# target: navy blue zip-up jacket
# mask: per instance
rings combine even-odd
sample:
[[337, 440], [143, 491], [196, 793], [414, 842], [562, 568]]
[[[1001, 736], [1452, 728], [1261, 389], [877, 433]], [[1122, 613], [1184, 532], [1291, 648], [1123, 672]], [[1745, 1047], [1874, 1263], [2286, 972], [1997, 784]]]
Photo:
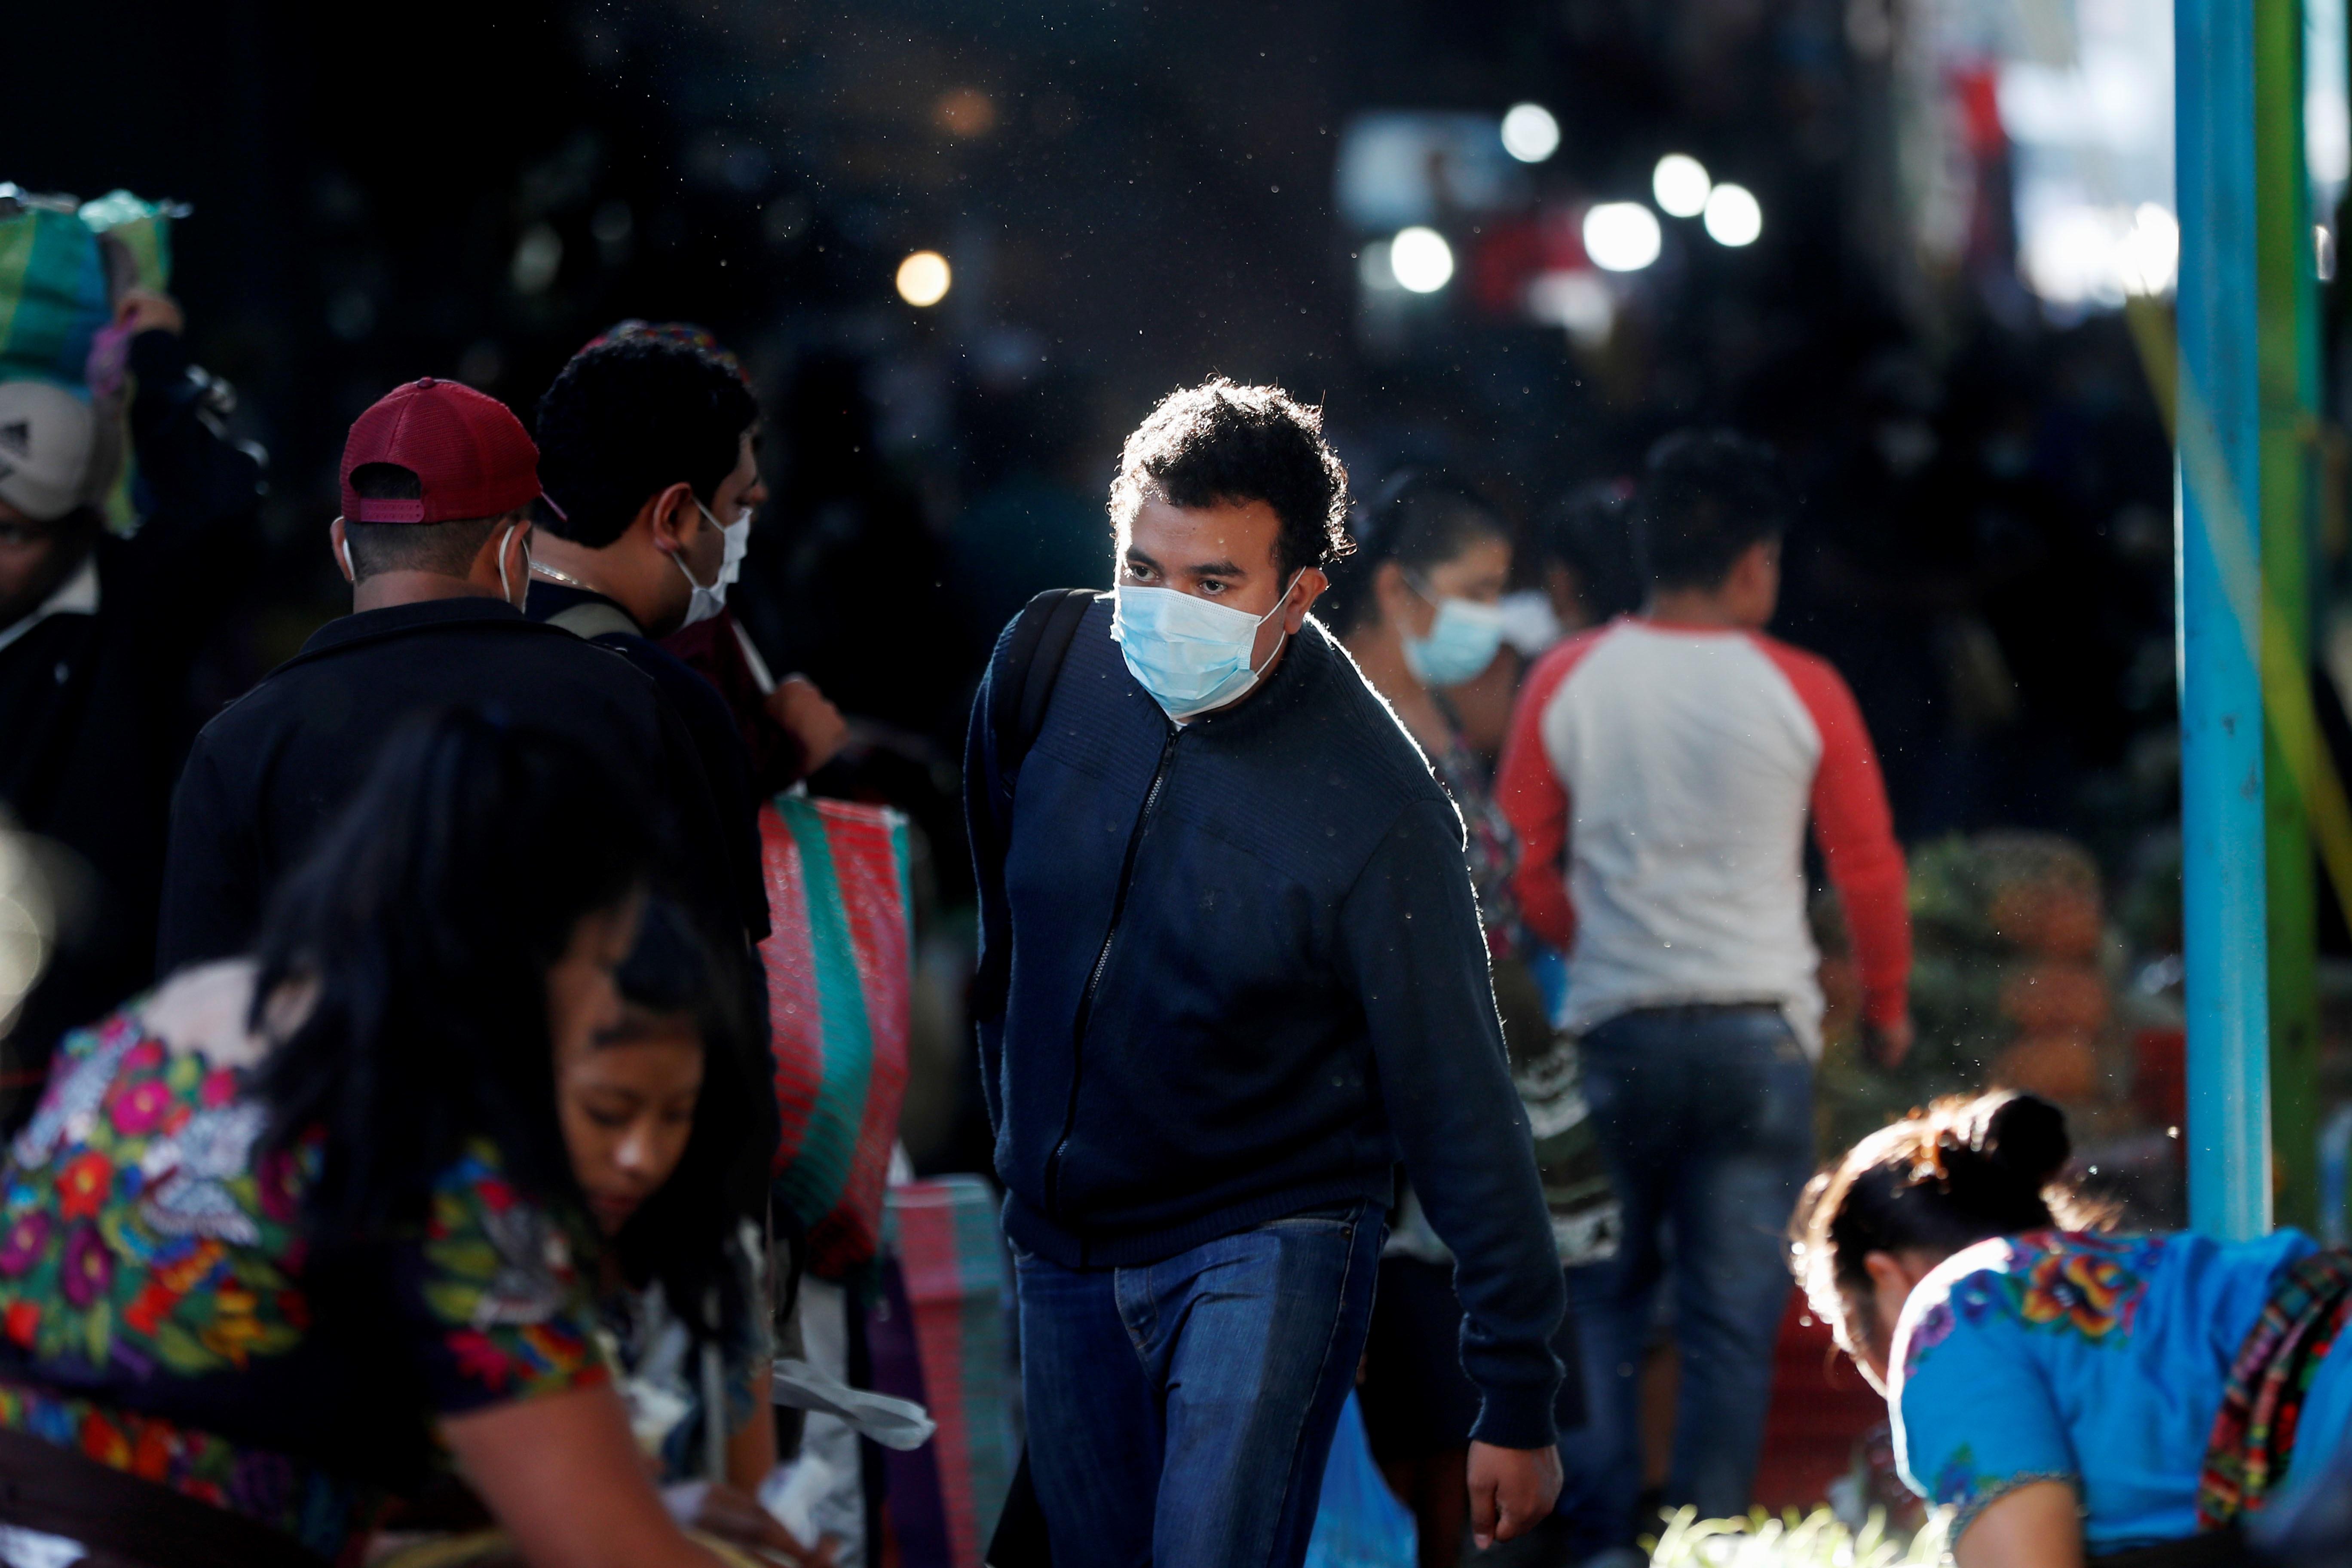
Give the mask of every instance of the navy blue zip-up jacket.
[[1465, 1310], [1464, 1366], [1485, 1395], [1476, 1437], [1513, 1448], [1549, 1446], [1559, 1367], [1549, 1346], [1564, 1308], [1562, 1281], [1520, 1105], [1509, 1079], [1458, 814], [1411, 739], [1320, 624], [1309, 620], [1259, 689], [1234, 708], [1176, 727], [1125, 668], [1108, 595], [1089, 608], [1066, 657], [1041, 731], [1012, 781], [999, 771], [984, 683], [968, 743], [966, 800], [974, 825], [980, 875], [984, 941], [1003, 984], [974, 1001], [1008, 1232], [1020, 1247], [1067, 1267], [1139, 1265], [1309, 1207], [1391, 1197], [1400, 1153], [1437, 1232], [1454, 1250]]

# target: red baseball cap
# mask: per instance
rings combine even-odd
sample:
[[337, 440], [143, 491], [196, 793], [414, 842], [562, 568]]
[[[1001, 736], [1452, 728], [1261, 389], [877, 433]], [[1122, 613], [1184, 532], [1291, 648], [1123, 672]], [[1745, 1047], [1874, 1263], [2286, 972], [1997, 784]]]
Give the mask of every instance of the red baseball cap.
[[[500, 401], [457, 383], [429, 377], [398, 387], [367, 409], [350, 429], [340, 468], [341, 508], [346, 520], [370, 523], [429, 523], [491, 517], [525, 508], [542, 494], [537, 472], [538, 448], [518, 418]], [[395, 464], [416, 473], [423, 491], [419, 500], [362, 499], [352, 489], [352, 476], [356, 468], [373, 463]]]

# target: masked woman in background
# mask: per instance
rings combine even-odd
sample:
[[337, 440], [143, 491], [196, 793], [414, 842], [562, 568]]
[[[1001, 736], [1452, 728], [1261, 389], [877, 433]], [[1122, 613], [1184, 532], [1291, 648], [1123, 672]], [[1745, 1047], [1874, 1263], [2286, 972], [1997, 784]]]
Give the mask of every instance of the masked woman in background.
[[[186, 972], [62, 1047], [40, 1105], [0, 1170], [0, 1559], [31, 1563], [79, 1549], [93, 1565], [299, 1565], [357, 1560], [383, 1497], [416, 1489], [445, 1449], [533, 1568], [712, 1564], [662, 1507], [599, 1349], [595, 1287], [604, 1250], [558, 1115], [557, 1068], [624, 1019], [614, 974], [632, 948], [653, 853], [635, 811], [592, 760], [554, 738], [460, 712], [416, 723], [390, 742], [367, 786], [280, 892], [252, 957]], [[686, 1290], [674, 1309], [714, 1340], [753, 1304]]]
[[2352, 1256], [2291, 1230], [2238, 1244], [2187, 1234], [2125, 1237], [2085, 1227], [2090, 1216], [2056, 1181], [2070, 1152], [2063, 1114], [2033, 1097], [2001, 1093], [1944, 1100], [1864, 1140], [1808, 1185], [1796, 1222], [1798, 1269], [1811, 1306], [1887, 1398], [1904, 1479], [1932, 1502], [1954, 1506], [1953, 1538], [1959, 1568], [2074, 1568], [2085, 1563], [2163, 1568], [2241, 1562], [2240, 1528], [2294, 1500], [2297, 1479], [2323, 1484], [2352, 1417]]
[[[1524, 963], [1524, 936], [1509, 882], [1518, 856], [1516, 837], [1493, 796], [1486, 767], [1468, 744], [1444, 690], [1486, 671], [1500, 648], [1504, 617], [1498, 604], [1511, 574], [1512, 546], [1506, 521], [1475, 492], [1437, 470], [1406, 468], [1391, 476], [1351, 525], [1357, 549], [1334, 566], [1324, 614], [1363, 674], [1417, 742], [1460, 812], [1511, 1066], [1536, 1133], [1538, 1160], [1564, 1264], [1589, 1261], [1613, 1241], [1615, 1204], [1576, 1089], [1572, 1046], [1556, 1036], [1540, 990]], [[1461, 1309], [1452, 1288], [1452, 1258], [1407, 1191], [1384, 1250], [1370, 1340], [1363, 1402], [1370, 1442], [1395, 1489], [1418, 1516], [1423, 1568], [1444, 1568], [1456, 1560], [1468, 1511], [1464, 1461], [1479, 1397], [1460, 1367]], [[1554, 1348], [1569, 1369], [1558, 1412], [1564, 1426], [1581, 1423], [1581, 1397], [1572, 1324], [1564, 1323]], [[1575, 1100], [1575, 1114], [1558, 1115], [1565, 1100]]]

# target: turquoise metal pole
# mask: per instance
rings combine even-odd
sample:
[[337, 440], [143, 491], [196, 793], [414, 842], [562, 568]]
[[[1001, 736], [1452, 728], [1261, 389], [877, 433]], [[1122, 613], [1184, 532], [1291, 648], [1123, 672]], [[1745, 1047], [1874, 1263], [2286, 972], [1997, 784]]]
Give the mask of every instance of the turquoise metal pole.
[[2249, 0], [2175, 0], [2178, 199], [2181, 237], [2178, 293], [2180, 379], [2180, 461], [2177, 466], [2177, 622], [2182, 752], [2183, 905], [2188, 1025], [2188, 1127], [2190, 1218], [2195, 1229], [2229, 1239], [2262, 1236], [2271, 1226], [2263, 715], [2256, 655], [2261, 631], [2257, 318], [2254, 14]]

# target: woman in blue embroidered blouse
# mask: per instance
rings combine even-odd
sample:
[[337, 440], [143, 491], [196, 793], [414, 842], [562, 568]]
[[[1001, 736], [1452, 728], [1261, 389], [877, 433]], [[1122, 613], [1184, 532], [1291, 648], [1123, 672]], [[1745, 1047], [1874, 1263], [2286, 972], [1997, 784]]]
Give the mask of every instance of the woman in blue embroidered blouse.
[[2233, 1245], [2194, 1235], [2122, 1236], [2085, 1227], [2086, 1215], [2054, 1182], [2070, 1152], [2062, 1113], [2028, 1095], [1947, 1100], [1864, 1141], [1810, 1185], [1798, 1213], [1798, 1267], [1811, 1304], [1888, 1399], [1904, 1479], [1932, 1503], [1951, 1505], [1959, 1568], [2063, 1568], [2173, 1542], [2180, 1562], [2234, 1560], [2204, 1556], [2287, 1488], [2290, 1468], [2315, 1478], [2352, 1416], [2352, 1335], [2339, 1334], [2352, 1304], [2352, 1260], [2292, 1231]]

